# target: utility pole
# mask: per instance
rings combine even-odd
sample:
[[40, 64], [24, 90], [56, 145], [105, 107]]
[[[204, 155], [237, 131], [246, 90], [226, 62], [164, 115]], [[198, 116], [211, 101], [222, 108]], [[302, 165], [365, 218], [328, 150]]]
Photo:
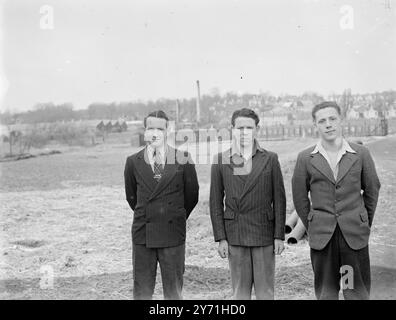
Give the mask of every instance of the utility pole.
[[175, 104], [176, 112], [176, 118], [175, 116], [176, 126], [179, 123], [180, 119], [179, 120], [180, 116], [180, 103], [178, 99], [176, 99], [176, 106]]
[[196, 117], [197, 125], [200, 121], [200, 87], [199, 80], [196, 81], [197, 87], [197, 92], [196, 109]]

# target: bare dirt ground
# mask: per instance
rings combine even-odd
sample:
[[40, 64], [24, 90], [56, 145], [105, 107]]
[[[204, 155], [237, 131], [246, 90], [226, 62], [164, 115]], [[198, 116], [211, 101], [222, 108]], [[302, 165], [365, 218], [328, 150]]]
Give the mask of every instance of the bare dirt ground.
[[[0, 208], [0, 299], [132, 299], [131, 225], [133, 214], [125, 200], [123, 181], [123, 171], [126, 157], [138, 150], [124, 143], [99, 145], [89, 148], [63, 148], [63, 153], [12, 162], [1, 163]], [[396, 162], [396, 137], [362, 139], [372, 152], [382, 184], [381, 196], [372, 231], [370, 246], [372, 270], [372, 299], [396, 299], [396, 217], [394, 213], [396, 206]], [[212, 233], [208, 205], [210, 164], [196, 164], [200, 185], [200, 201], [188, 221], [184, 299], [229, 299], [231, 295], [231, 283], [227, 261], [218, 257]], [[286, 250], [276, 261], [276, 299], [314, 299], [313, 288], [313, 277], [309, 256], [309, 249], [306, 239], [295, 245], [286, 245]], [[313, 144], [315, 140], [305, 140], [263, 142], [261, 146], [278, 153], [282, 165], [288, 201], [288, 213], [292, 210], [290, 181], [297, 152]], [[159, 272], [154, 298], [163, 298]], [[53, 286], [48, 286], [43, 282], [49, 274], [48, 270], [54, 274]]]

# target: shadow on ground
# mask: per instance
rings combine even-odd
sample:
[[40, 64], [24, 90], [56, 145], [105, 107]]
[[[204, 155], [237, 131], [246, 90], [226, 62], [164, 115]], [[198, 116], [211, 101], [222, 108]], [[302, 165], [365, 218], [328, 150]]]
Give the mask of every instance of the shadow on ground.
[[[104, 274], [82, 277], [55, 278], [53, 289], [40, 289], [40, 279], [9, 279], [0, 281], [0, 299], [132, 299], [132, 272], [122, 272], [120, 273]], [[222, 268], [205, 268], [188, 265], [185, 272], [184, 283], [184, 299], [202, 299], [207, 300], [231, 298], [231, 283], [229, 270]], [[312, 273], [308, 264], [304, 264], [291, 267], [277, 269], [276, 276], [276, 299], [314, 299], [312, 287]], [[372, 266], [372, 299], [396, 299], [396, 269]], [[154, 297], [156, 299], [162, 299], [162, 290], [159, 276]]]

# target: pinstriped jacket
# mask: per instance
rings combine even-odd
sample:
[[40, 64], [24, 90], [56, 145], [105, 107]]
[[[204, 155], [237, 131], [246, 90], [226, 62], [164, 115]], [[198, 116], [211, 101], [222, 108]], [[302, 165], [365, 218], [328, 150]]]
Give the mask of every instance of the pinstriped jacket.
[[168, 146], [167, 158], [162, 177], [158, 182], [156, 182], [144, 148], [139, 152], [127, 158], [124, 172], [126, 199], [134, 213], [132, 229], [132, 239], [134, 244], [146, 244], [147, 247], [154, 248], [158, 248], [175, 246], [183, 244], [186, 238], [186, 220], [198, 202], [199, 187], [194, 164], [193, 164], [189, 155]]
[[283, 178], [277, 154], [263, 149], [258, 144], [252, 159], [252, 168], [250, 174], [244, 179], [237, 174], [233, 175], [237, 166], [233, 160], [231, 149], [217, 155], [211, 168], [210, 203], [210, 212], [215, 241], [227, 240], [230, 245], [251, 246], [264, 246], [273, 244], [275, 238], [284, 240], [284, 232], [286, 212], [286, 202]]

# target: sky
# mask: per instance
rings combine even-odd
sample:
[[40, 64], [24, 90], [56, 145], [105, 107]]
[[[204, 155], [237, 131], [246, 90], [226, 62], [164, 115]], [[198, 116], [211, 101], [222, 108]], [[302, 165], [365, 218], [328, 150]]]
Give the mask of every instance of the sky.
[[138, 1], [102, 0], [10, 0], [1, 2], [0, 65], [0, 93], [1, 111], [17, 112], [32, 109], [35, 104], [52, 101], [57, 104], [71, 102], [79, 110], [94, 102], [116, 102], [168, 98], [190, 98], [196, 96], [196, 80], [200, 80], [201, 94], [210, 94], [215, 87], [221, 92], [254, 93], [262, 92], [300, 94], [306, 91], [314, 91], [323, 95], [342, 92], [346, 88], [351, 88], [353, 94], [396, 89], [396, 0], [352, 0], [346, 1], [324, 0], [268, 0], [264, 1], [200, 0]]

